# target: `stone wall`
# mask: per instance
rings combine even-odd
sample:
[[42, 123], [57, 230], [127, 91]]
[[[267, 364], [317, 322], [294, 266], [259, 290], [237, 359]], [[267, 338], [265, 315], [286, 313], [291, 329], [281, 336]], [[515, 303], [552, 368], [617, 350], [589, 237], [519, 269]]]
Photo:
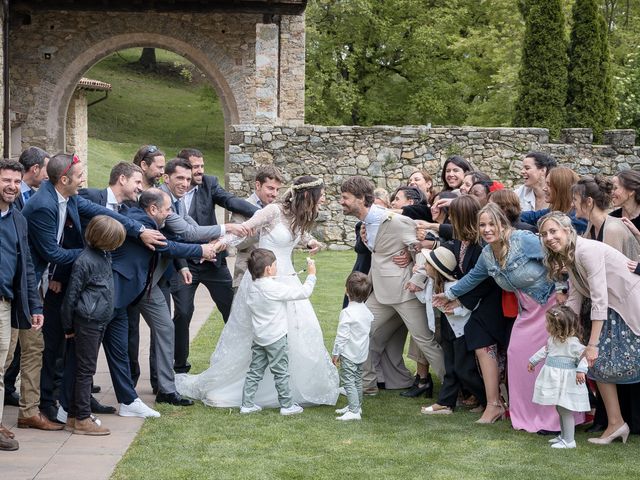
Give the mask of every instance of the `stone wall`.
[[[11, 109], [27, 115], [22, 131], [23, 147], [34, 144], [57, 152], [66, 146], [65, 137], [66, 113], [77, 83], [87, 69], [106, 56], [120, 49], [147, 46], [167, 49], [185, 57], [205, 73], [219, 96], [227, 124], [238, 123], [263, 123], [302, 124], [304, 115], [304, 15], [280, 15], [267, 24], [264, 15], [253, 13], [191, 13], [45, 11], [38, 10], [21, 20], [16, 17], [10, 40], [11, 56]], [[256, 51], [257, 42], [262, 51]]]
[[560, 163], [575, 169], [580, 174], [594, 173], [613, 174], [620, 169], [640, 167], [640, 147], [635, 147], [635, 132], [631, 130], [618, 130], [605, 132], [606, 145], [593, 145], [590, 129], [568, 129], [563, 131], [561, 144], [550, 144], [547, 129], [527, 128], [426, 127], [422, 126], [388, 127], [356, 127], [233, 125], [230, 129], [228, 153], [228, 188], [240, 196], [249, 194], [256, 165], [273, 164], [282, 170], [288, 180], [302, 174], [322, 176], [326, 184], [327, 203], [322, 210], [316, 233], [324, 241], [334, 244], [352, 244], [354, 219], [344, 217], [338, 203], [340, 183], [347, 177], [356, 174], [371, 178], [376, 185], [392, 191], [404, 182], [415, 169], [423, 168], [430, 172], [438, 184], [442, 164], [450, 155], [459, 154], [468, 160], [478, 169], [510, 186], [519, 184], [522, 155], [531, 150], [546, 151], [555, 156]]

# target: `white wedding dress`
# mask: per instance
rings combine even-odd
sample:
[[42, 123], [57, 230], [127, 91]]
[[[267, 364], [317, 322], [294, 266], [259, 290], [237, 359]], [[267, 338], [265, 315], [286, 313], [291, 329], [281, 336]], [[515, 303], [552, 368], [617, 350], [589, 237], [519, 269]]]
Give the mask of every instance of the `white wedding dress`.
[[[210, 360], [210, 368], [197, 375], [177, 374], [175, 380], [177, 390], [182, 395], [199, 400], [212, 407], [241, 407], [243, 387], [251, 359], [252, 325], [246, 302], [246, 297], [251, 276], [246, 272], [235, 296], [230, 315]], [[324, 345], [323, 336], [317, 317], [309, 300], [287, 302], [290, 387], [294, 402], [303, 405], [335, 404], [338, 396], [339, 376]], [[256, 213], [245, 225], [260, 232], [259, 246], [273, 251], [277, 259], [277, 280], [288, 284], [301, 285], [292, 265], [292, 250], [299, 241], [301, 236], [293, 234], [279, 204], [271, 204]], [[268, 368], [256, 394], [255, 404], [265, 407], [278, 407], [279, 405], [273, 377]], [[237, 237], [233, 237], [231, 243], [237, 243]]]

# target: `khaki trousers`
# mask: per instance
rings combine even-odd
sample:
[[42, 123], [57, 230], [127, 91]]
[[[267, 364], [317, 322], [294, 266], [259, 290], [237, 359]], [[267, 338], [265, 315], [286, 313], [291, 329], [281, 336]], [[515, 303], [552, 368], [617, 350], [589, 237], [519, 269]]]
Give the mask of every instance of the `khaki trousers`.
[[44, 344], [43, 335], [41, 330], [11, 328], [11, 342], [9, 347], [9, 351], [4, 364], [5, 370], [11, 364], [18, 340], [19, 340], [21, 348], [20, 369], [20, 396], [18, 418], [27, 418], [39, 414], [40, 394], [40, 377], [42, 365], [42, 356], [44, 348]]
[[425, 306], [416, 299], [412, 299], [398, 304], [385, 305], [378, 302], [374, 292], [365, 303], [374, 316], [374, 320], [371, 327], [369, 356], [364, 365], [363, 388], [375, 388], [377, 380], [376, 370], [380, 362], [381, 357], [387, 345], [403, 322], [416, 344], [431, 366], [432, 371], [442, 380], [445, 374], [443, 353], [439, 344], [435, 341], [434, 334], [428, 329]]
[[10, 347], [11, 335], [11, 303], [0, 299], [0, 364], [2, 367], [0, 370], [0, 424], [2, 420], [4, 401], [4, 382], [5, 360], [7, 357], [8, 351]]

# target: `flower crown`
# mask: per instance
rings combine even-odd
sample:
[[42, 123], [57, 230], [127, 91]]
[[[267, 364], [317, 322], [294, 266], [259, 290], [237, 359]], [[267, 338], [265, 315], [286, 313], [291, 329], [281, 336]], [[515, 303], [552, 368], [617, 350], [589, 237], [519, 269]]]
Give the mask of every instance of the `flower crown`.
[[324, 182], [321, 178], [316, 180], [311, 182], [294, 185], [290, 187], [292, 191], [296, 191], [315, 187], [322, 186]]

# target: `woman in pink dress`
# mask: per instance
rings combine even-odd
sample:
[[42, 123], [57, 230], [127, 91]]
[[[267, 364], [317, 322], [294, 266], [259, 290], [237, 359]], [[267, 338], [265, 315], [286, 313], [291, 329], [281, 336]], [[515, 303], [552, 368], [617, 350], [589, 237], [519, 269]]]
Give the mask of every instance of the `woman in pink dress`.
[[[489, 276], [493, 277], [496, 282], [503, 290], [515, 292], [519, 302], [519, 312], [512, 330], [507, 353], [507, 361], [509, 392], [509, 412], [513, 428], [530, 432], [549, 431], [559, 431], [560, 427], [558, 417], [553, 407], [534, 404], [532, 400], [536, 375], [526, 374], [529, 358], [547, 342], [547, 333], [545, 327], [545, 315], [547, 310], [556, 304], [555, 295], [555, 285], [548, 278], [547, 271], [542, 262], [544, 255], [538, 236], [528, 231], [514, 229], [498, 205], [490, 203], [480, 210], [478, 218], [478, 230], [486, 244], [474, 268], [441, 298], [441, 302], [454, 299], [468, 292]], [[496, 421], [504, 414], [504, 406], [488, 406], [487, 409], [492, 408]], [[576, 414], [576, 424], [583, 423], [584, 414]]]

